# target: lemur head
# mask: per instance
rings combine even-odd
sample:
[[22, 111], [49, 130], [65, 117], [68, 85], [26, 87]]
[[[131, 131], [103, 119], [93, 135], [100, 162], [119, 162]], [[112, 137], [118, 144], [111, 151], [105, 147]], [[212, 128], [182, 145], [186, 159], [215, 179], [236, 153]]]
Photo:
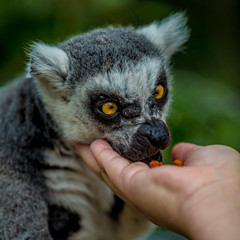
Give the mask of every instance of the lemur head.
[[142, 28], [122, 27], [115, 28], [111, 27], [95, 30], [88, 33], [76, 36], [56, 46], [51, 46], [40, 43], [34, 44], [28, 67], [28, 72], [30, 76], [36, 79], [40, 95], [44, 102], [47, 110], [55, 121], [64, 140], [72, 145], [78, 142], [89, 143], [98, 138], [103, 138], [110, 142], [114, 149], [124, 156], [133, 161], [140, 161], [149, 158], [168, 146], [171, 138], [165, 122], [170, 97], [169, 62], [170, 58], [185, 43], [189, 35], [184, 14], [178, 12], [159, 23], [156, 22]]

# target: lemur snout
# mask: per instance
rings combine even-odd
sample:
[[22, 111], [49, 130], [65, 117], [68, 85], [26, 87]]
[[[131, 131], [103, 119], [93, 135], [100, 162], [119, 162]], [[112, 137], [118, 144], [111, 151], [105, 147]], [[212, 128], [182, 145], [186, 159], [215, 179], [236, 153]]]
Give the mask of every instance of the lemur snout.
[[140, 126], [137, 133], [136, 140], [142, 147], [142, 150], [146, 151], [146, 147], [147, 148], [152, 152], [153, 152], [160, 149], [164, 149], [168, 147], [171, 141], [171, 138], [167, 127], [165, 123], [161, 120], [154, 119], [154, 120], [147, 122]]
[[106, 139], [112, 146], [114, 150], [124, 157], [134, 162], [137, 161], [142, 161], [148, 164], [149, 159], [160, 160], [162, 159], [160, 151], [167, 148], [171, 142], [171, 137], [167, 125], [161, 120], [156, 119], [152, 119], [140, 125], [137, 131], [133, 136], [131, 143], [128, 147], [121, 143], [115, 144], [107, 139]]

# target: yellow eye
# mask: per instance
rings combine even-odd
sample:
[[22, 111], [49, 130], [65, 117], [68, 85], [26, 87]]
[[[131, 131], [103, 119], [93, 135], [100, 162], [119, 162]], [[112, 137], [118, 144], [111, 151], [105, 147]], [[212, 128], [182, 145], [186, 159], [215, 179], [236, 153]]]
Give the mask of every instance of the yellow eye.
[[163, 97], [165, 90], [164, 92], [164, 87], [162, 85], [158, 85], [155, 90], [154, 98], [156, 99], [160, 99]]
[[109, 115], [113, 115], [115, 112], [116, 114], [116, 112], [118, 108], [117, 104], [116, 104], [113, 102], [108, 102], [102, 105], [102, 112], [105, 114]]

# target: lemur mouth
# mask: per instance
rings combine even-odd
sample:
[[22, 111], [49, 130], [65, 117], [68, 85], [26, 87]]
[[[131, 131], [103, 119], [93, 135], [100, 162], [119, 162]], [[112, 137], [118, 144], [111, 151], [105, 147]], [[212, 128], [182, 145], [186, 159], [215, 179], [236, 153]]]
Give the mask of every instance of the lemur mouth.
[[141, 149], [135, 148], [137, 147], [132, 146], [131, 151], [126, 151], [123, 145], [116, 145], [110, 140], [105, 138], [104, 140], [105, 140], [112, 146], [113, 150], [114, 150], [120, 154], [121, 156], [126, 158], [132, 162], [143, 162], [148, 165], [149, 165], [150, 162], [154, 160], [160, 162], [162, 162], [162, 155], [160, 151], [161, 148], [155, 149], [155, 151], [152, 150], [154, 149], [149, 150], [146, 152], [143, 151], [146, 150], [141, 147]]
[[157, 153], [148, 158], [141, 160], [143, 162], [147, 164], [148, 166], [150, 162], [154, 160], [159, 161], [157, 162], [162, 162], [163, 158], [162, 159], [162, 155], [160, 151], [157, 152]]
[[162, 162], [163, 158], [161, 153], [160, 150], [158, 152], [151, 156], [144, 158], [138, 158], [140, 159], [134, 158], [130, 158], [133, 156], [124, 156], [124, 154], [119, 153], [124, 157], [125, 157], [132, 162], [143, 162], [148, 165], [149, 165], [150, 162], [154, 160], [160, 162]]

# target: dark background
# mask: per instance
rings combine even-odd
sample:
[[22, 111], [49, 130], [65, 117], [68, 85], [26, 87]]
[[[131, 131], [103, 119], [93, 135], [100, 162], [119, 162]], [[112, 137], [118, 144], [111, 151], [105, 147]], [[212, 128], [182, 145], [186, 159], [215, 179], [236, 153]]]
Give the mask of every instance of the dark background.
[[[236, 0], [181, 0], [61, 0], [1, 0], [0, 5], [0, 85], [3, 85], [24, 73], [25, 66], [28, 59], [25, 53], [32, 41], [42, 41], [50, 44], [54, 44], [76, 34], [109, 24], [118, 25], [129, 25], [138, 26], [158, 20], [178, 11], [186, 11], [191, 29], [191, 37], [183, 51], [175, 55], [173, 59], [174, 65], [174, 97], [168, 122], [171, 130], [173, 141], [172, 147], [176, 142], [183, 141], [192, 142], [203, 145], [210, 144], [226, 144], [240, 150], [240, 69], [240, 2]], [[170, 148], [165, 154], [165, 161], [170, 161]]]

